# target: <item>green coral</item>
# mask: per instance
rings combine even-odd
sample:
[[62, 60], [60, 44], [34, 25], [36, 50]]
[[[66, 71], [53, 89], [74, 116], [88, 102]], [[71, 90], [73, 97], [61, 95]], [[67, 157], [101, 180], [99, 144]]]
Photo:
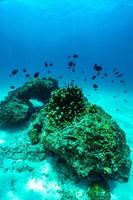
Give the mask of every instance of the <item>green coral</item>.
[[90, 186], [90, 188], [88, 192], [88, 196], [90, 197], [90, 200], [109, 200], [111, 199], [110, 190], [108, 185], [105, 181], [101, 180], [103, 181], [94, 181]]
[[51, 125], [60, 125], [63, 123], [71, 123], [75, 116], [77, 117], [79, 115], [85, 110], [85, 99], [83, 95], [82, 90], [76, 86], [70, 86], [66, 87], [68, 88], [58, 89], [52, 92], [51, 98], [50, 98], [48, 103], [46, 106], [46, 108], [47, 116]]

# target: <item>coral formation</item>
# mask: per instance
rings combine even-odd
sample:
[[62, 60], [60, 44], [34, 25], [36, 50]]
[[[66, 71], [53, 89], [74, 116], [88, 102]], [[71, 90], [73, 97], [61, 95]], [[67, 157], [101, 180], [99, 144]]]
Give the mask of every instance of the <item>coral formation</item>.
[[107, 184], [104, 180], [100, 180], [102, 181], [97, 181], [93, 182], [90, 186], [90, 188], [88, 192], [88, 194], [90, 198], [90, 200], [100, 200], [98, 199], [103, 200], [110, 200], [111, 198], [109, 186]]
[[[88, 176], [100, 178], [103, 180], [107, 180], [112, 179], [124, 182], [128, 181], [131, 166], [130, 155], [130, 150], [126, 142], [125, 134], [124, 132], [115, 121], [113, 121], [112, 117], [105, 112], [102, 108], [88, 102], [84, 97], [80, 89], [77, 87], [72, 86], [64, 89], [60, 89], [56, 90], [52, 93], [51, 97], [48, 102], [36, 115], [29, 129], [30, 129], [29, 134], [33, 144], [40, 141], [43, 145], [57, 154], [66, 161], [69, 166], [72, 166], [75, 171], [79, 177], [88, 177]], [[91, 200], [102, 199], [110, 200], [110, 194], [109, 189], [106, 185], [101, 182], [97, 182], [91, 186], [89, 193]]]
[[[38, 113], [32, 123], [31, 130], [37, 127], [41, 127], [42, 128], [37, 128], [40, 141], [46, 146], [53, 151], [65, 159], [67, 163], [73, 167], [78, 175], [84, 177], [91, 175], [101, 176], [108, 179], [115, 179], [124, 182], [128, 180], [131, 163], [129, 156], [130, 156], [130, 152], [129, 148], [126, 143], [125, 134], [115, 121], [113, 121], [112, 117], [99, 107], [95, 105], [88, 103], [85, 99], [85, 101], [78, 101], [83, 103], [83, 108], [80, 113], [79, 107], [76, 113], [71, 111], [72, 115], [66, 118], [71, 120], [68, 124], [67, 120], [63, 120], [60, 116], [61, 108], [65, 107], [65, 109], [69, 108], [68, 102], [71, 103], [71, 100], [65, 101], [61, 101], [60, 111], [56, 113], [57, 104], [62, 97], [60, 94], [64, 93], [64, 89], [58, 90], [52, 95], [46, 107], [42, 108]], [[47, 106], [51, 105], [52, 101], [52, 113], [55, 109], [55, 115], [49, 114], [50, 109], [47, 109]], [[81, 99], [83, 100], [83, 96], [81, 94]], [[71, 99], [75, 100], [75, 96]], [[55, 94], [58, 96], [55, 99]], [[69, 98], [72, 96], [68, 94]], [[85, 102], [87, 103], [84, 107]], [[61, 121], [56, 120], [61, 119]]]
[[77, 116], [82, 113], [85, 109], [85, 99], [83, 95], [82, 90], [76, 86], [70, 86], [66, 87], [68, 88], [58, 89], [52, 92], [51, 98], [50, 98], [48, 103], [46, 106], [46, 108], [47, 116], [51, 125], [62, 125], [62, 123], [68, 123], [72, 121], [75, 116]]
[[13, 91], [8, 93], [8, 95], [5, 99], [5, 100], [0, 103], [0, 127], [8, 127], [13, 126], [17, 124], [23, 123], [30, 115], [33, 111], [34, 110], [33, 106], [30, 102], [30, 99], [36, 99], [41, 101], [44, 103], [46, 103], [50, 96], [51, 92], [57, 88], [58, 88], [58, 84], [56, 80], [51, 78], [44, 80], [40, 78], [36, 78], [26, 83], [21, 87]]

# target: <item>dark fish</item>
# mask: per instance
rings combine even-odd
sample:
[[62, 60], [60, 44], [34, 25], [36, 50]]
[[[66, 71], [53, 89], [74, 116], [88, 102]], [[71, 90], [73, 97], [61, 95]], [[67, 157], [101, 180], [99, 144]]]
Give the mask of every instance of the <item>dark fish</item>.
[[114, 83], [116, 81], [113, 80], [110, 82]]
[[121, 80], [120, 83], [124, 83], [124, 80]]
[[103, 75], [107, 77], [109, 75], [107, 73], [103, 73], [105, 74]]
[[116, 111], [119, 111], [119, 108], [117, 108]]
[[93, 88], [97, 89], [98, 87], [98, 85], [97, 84], [93, 84]]
[[48, 63], [46, 62], [44, 62], [44, 66], [47, 67], [48, 67]]
[[52, 72], [49, 70], [46, 72], [49, 74]]
[[75, 82], [75, 80], [71, 80], [71, 82]]
[[30, 77], [30, 74], [26, 74], [25, 78], [26, 77]]
[[78, 58], [79, 57], [78, 54], [74, 54], [73, 57], [74, 58]]
[[18, 73], [18, 69], [13, 69], [11, 73], [12, 75], [16, 75]]
[[124, 74], [120, 74], [116, 77], [122, 77], [123, 75]]
[[51, 66], [53, 66], [53, 63], [48, 64]]
[[27, 72], [27, 70], [25, 69], [23, 69], [23, 72]]
[[97, 65], [98, 64], [94, 64], [94, 70], [98, 71], [99, 73], [102, 69], [102, 67]]
[[75, 68], [74, 69], [73, 67], [72, 72], [75, 72]]
[[116, 98], [118, 96], [114, 95], [113, 98]]
[[123, 93], [127, 93], [127, 90], [124, 90]]
[[114, 67], [113, 72], [117, 71], [117, 68], [115, 68]]
[[43, 80], [46, 80], [46, 77], [42, 77]]
[[35, 72], [37, 73], [34, 73], [34, 78], [37, 78], [39, 76], [39, 72]]
[[9, 88], [14, 89], [15, 89], [15, 86], [12, 86]]
[[73, 66], [73, 62], [71, 60], [68, 64], [69, 66]]
[[118, 71], [113, 74], [117, 75], [119, 74], [119, 73]]
[[94, 80], [96, 79], [96, 75], [94, 75], [94, 77], [93, 75], [91, 79]]

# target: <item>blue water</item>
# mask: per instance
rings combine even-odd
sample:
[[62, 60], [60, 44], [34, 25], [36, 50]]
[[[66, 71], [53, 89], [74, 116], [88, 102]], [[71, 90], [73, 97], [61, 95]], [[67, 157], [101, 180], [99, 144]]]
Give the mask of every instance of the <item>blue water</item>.
[[[73, 80], [85, 90], [86, 94], [92, 94], [92, 101], [102, 105], [121, 125], [128, 134], [128, 143], [133, 144], [129, 136], [133, 127], [132, 121], [133, 113], [132, 105], [133, 77], [133, 0], [81, 0], [8, 0], [1, 0], [0, 3], [0, 85], [1, 95], [5, 89], [8, 93], [12, 84], [16, 87], [20, 86], [28, 80], [22, 71], [23, 67], [27, 69], [31, 76], [33, 76], [35, 72], [40, 72], [41, 76], [49, 76], [47, 70], [51, 70], [50, 76], [57, 78], [61, 86], [63, 86]], [[99, 86], [97, 93], [93, 90], [91, 76], [95, 74], [93, 68], [94, 63], [101, 65], [106, 73], [110, 73], [108, 77], [104, 79], [98, 78], [96, 82]], [[76, 60], [76, 70], [73, 74], [68, 68], [68, 55], [78, 54], [79, 56]], [[114, 103], [112, 98], [108, 106], [103, 100], [104, 94], [107, 99], [112, 97], [114, 95], [118, 95], [119, 101]], [[116, 67], [124, 76], [120, 79], [116, 78], [112, 73], [112, 69]], [[14, 68], [19, 70], [18, 74], [12, 77], [8, 76]], [[53, 66], [47, 69], [43, 66], [45, 61], [53, 63]], [[123, 103], [125, 99], [131, 104], [124, 108]], [[121, 111], [119, 115], [115, 114], [115, 109], [119, 107]], [[125, 200], [126, 194], [124, 198], [118, 196], [118, 200]], [[121, 84], [119, 81], [123, 79], [127, 83]], [[129, 94], [123, 94], [122, 90], [127, 90]], [[115, 84], [111, 84], [111, 80], [115, 80]], [[62, 74], [63, 78], [59, 79]], [[129, 117], [128, 121], [125, 117]], [[129, 200], [133, 200], [132, 196]], [[114, 108], [111, 109], [110, 105]]]

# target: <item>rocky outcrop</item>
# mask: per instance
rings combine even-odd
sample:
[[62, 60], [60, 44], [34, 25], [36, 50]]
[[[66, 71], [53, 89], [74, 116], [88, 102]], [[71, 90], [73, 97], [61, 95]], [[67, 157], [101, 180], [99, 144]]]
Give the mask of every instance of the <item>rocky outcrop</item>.
[[[131, 166], [130, 155], [130, 150], [126, 142], [125, 133], [113, 119], [102, 108], [88, 102], [84, 97], [82, 91], [78, 88], [73, 86], [63, 89], [56, 90], [52, 93], [51, 97], [45, 107], [42, 108], [36, 115], [29, 129], [30, 129], [29, 133], [31, 140], [43, 143], [49, 150], [51, 150], [57, 154], [62, 158], [65, 159], [69, 166], [72, 166], [75, 171], [79, 177], [88, 177], [88, 176], [100, 178], [107, 180], [112, 179], [124, 182], [128, 181]], [[111, 197], [106, 194], [108, 198], [104, 198], [108, 200]], [[93, 191], [98, 187], [93, 186]], [[99, 188], [104, 189], [102, 186], [98, 185]]]
[[50, 96], [51, 92], [57, 88], [58, 88], [58, 84], [56, 80], [51, 78], [44, 80], [40, 78], [36, 78], [26, 83], [21, 87], [20, 87], [13, 91], [8, 93], [8, 95], [5, 99], [5, 100], [0, 103], [0, 127], [9, 127], [18, 125], [22, 123], [27, 119], [29, 118], [34, 109], [33, 105], [31, 104], [29, 100], [32, 99], [36, 99], [45, 103], [47, 102]]

